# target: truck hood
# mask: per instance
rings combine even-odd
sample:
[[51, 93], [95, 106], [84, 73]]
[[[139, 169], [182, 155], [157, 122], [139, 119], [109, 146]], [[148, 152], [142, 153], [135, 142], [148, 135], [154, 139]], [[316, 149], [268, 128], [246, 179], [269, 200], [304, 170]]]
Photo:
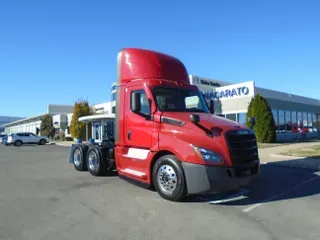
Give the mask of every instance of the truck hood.
[[219, 128], [223, 131], [226, 131], [232, 129], [246, 128], [245, 127], [234, 121], [210, 114], [204, 113], [181, 112], [166, 112], [164, 113], [163, 113], [162, 117], [170, 118], [171, 119], [183, 121], [184, 123], [183, 127], [194, 129], [196, 129], [195, 128], [200, 130], [198, 126], [191, 122], [190, 117], [191, 114], [195, 114], [199, 115], [200, 119], [200, 120], [199, 124], [206, 128], [210, 130], [214, 128]]

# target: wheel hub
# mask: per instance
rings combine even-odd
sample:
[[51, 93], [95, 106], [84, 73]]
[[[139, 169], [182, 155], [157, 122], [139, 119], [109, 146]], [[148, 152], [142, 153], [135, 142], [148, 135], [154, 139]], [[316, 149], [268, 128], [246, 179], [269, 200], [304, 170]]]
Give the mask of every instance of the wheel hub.
[[158, 173], [158, 181], [159, 185], [162, 190], [163, 191], [170, 194], [176, 189], [177, 185], [177, 178], [176, 174], [174, 170], [171, 166], [167, 165], [164, 165], [160, 167]]
[[98, 157], [97, 156], [95, 152], [90, 152], [88, 159], [89, 163], [89, 168], [94, 171], [96, 171], [98, 169], [99, 165]]
[[76, 149], [74, 152], [74, 164], [77, 166], [79, 166], [81, 162], [80, 158], [81, 160], [81, 153], [79, 149]]

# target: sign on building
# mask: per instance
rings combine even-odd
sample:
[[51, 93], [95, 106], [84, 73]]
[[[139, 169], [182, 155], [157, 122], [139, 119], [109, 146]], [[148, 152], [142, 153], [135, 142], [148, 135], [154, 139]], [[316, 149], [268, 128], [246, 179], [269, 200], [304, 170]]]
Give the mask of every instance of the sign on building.
[[227, 85], [228, 86], [217, 87], [210, 85], [206, 85], [193, 83], [193, 85], [196, 85], [199, 89], [205, 96], [206, 100], [221, 100], [234, 99], [246, 97], [253, 97], [254, 95], [254, 81], [248, 81], [250, 82], [245, 82], [237, 84]]

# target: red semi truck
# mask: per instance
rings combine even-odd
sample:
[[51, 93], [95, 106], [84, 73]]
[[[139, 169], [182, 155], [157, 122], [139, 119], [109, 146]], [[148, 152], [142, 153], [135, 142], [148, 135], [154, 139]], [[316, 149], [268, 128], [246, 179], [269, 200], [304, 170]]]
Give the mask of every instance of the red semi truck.
[[[118, 53], [118, 78], [116, 84], [116, 111], [114, 123], [114, 139], [103, 143], [80, 143], [72, 145], [70, 152], [69, 161], [79, 171], [88, 170], [92, 175], [97, 176], [113, 171], [117, 171], [120, 177], [136, 181], [148, 187], [154, 187], [162, 198], [173, 201], [180, 201], [189, 195], [235, 190], [248, 184], [259, 175], [260, 167], [256, 138], [253, 130], [237, 123], [214, 115], [214, 105], [212, 99], [208, 105], [203, 95], [196, 86], [190, 84], [187, 70], [182, 62], [176, 58], [165, 54], [149, 50], [133, 48], [126, 48]], [[255, 120], [250, 119], [253, 125]]]

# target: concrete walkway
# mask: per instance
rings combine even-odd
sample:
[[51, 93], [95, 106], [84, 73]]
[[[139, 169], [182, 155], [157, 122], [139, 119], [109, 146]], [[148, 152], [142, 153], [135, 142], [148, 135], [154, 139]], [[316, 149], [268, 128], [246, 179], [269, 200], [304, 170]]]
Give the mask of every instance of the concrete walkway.
[[320, 142], [307, 142], [305, 143], [301, 143], [287, 144], [279, 146], [264, 148], [260, 148], [259, 151], [259, 156], [262, 163], [274, 164], [287, 166], [292, 167], [309, 169], [310, 170], [319, 171], [320, 169], [320, 159], [315, 158], [299, 157], [280, 155], [280, 153], [284, 153], [289, 151], [295, 149], [306, 147], [312, 147], [310, 146], [320, 145]]

